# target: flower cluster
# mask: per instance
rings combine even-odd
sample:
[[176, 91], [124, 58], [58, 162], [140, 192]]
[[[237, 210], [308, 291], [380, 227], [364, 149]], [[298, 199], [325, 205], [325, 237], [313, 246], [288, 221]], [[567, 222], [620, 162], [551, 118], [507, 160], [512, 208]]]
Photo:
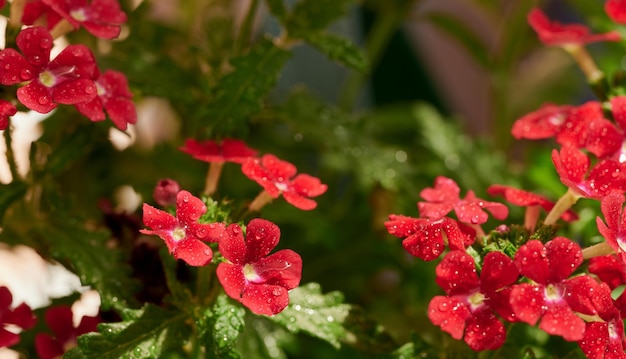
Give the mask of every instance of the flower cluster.
[[[436, 281], [446, 294], [433, 297], [428, 308], [428, 316], [433, 323], [456, 339], [463, 339], [473, 350], [490, 350], [500, 348], [506, 341], [505, 322], [521, 322], [536, 326], [547, 333], [577, 343], [588, 358], [626, 358], [626, 339], [623, 322], [626, 314], [626, 295], [612, 291], [626, 285], [626, 213], [624, 209], [626, 186], [626, 96], [618, 90], [597, 101], [589, 101], [579, 106], [547, 104], [515, 121], [511, 133], [517, 139], [550, 139], [560, 146], [551, 153], [554, 169], [567, 189], [560, 199], [554, 202], [541, 195], [508, 186], [494, 184], [487, 189], [487, 194], [503, 197], [513, 205], [527, 208], [523, 226], [503, 223], [486, 232], [482, 226], [488, 223], [489, 213], [496, 220], [505, 220], [509, 212], [504, 205], [477, 198], [471, 190], [461, 199], [459, 186], [449, 178], [437, 177], [433, 187], [425, 189], [419, 195], [425, 200], [418, 203], [419, 219], [391, 213], [385, 225], [390, 234], [403, 239], [402, 244], [409, 253], [424, 260], [433, 260], [443, 255], [443, 259], [436, 267]], [[528, 16], [529, 23], [544, 44], [562, 47], [574, 57], [592, 85], [601, 81], [604, 76], [586, 52], [583, 46], [589, 42], [622, 40], [618, 32], [594, 34], [584, 25], [565, 25], [551, 21], [540, 9], [533, 9]], [[581, 198], [600, 201], [602, 215], [596, 221], [598, 231], [605, 241], [582, 249], [578, 241], [558, 235], [557, 220], [569, 222], [579, 219], [570, 208]], [[608, 17], [619, 23], [626, 22], [626, 1], [606, 1], [605, 7]], [[541, 210], [549, 213], [540, 221]]]
[[248, 147], [243, 141], [232, 139], [225, 139], [220, 142], [212, 141], [197, 141], [190, 138], [180, 150], [199, 160], [211, 163], [208, 175], [204, 193], [210, 195], [215, 191], [223, 163], [230, 162], [241, 164], [242, 172], [249, 178], [255, 181], [263, 187], [263, 191], [248, 206], [249, 211], [259, 211], [262, 207], [273, 199], [278, 198], [281, 194], [286, 201], [297, 208], [304, 210], [313, 210], [318, 204], [310, 197], [316, 197], [325, 193], [328, 187], [317, 178], [306, 174], [298, 174], [295, 166], [289, 162], [281, 160], [271, 154], [266, 154], [259, 158], [256, 157], [257, 151]]
[[[262, 219], [254, 219], [249, 222], [246, 229], [245, 238], [241, 226], [234, 223], [227, 226], [223, 222], [203, 223], [202, 216], [208, 211], [203, 201], [183, 189], [176, 193], [175, 216], [169, 213], [146, 204], [143, 205], [143, 223], [151, 229], [140, 231], [145, 234], [158, 236], [162, 238], [173, 257], [185, 261], [188, 265], [201, 267], [209, 265], [213, 259], [213, 251], [207, 243], [216, 243], [223, 260], [217, 267], [217, 276], [227, 295], [243, 304], [256, 314], [273, 315], [285, 309], [289, 302], [288, 291], [298, 286], [301, 278], [302, 264], [301, 258], [295, 251], [284, 249], [269, 255], [280, 240], [280, 231], [277, 225]], [[155, 200], [159, 200], [165, 192], [166, 197], [171, 197], [172, 191], [180, 188], [170, 180], [159, 182], [155, 191]]]
[[[106, 119], [105, 111], [116, 127], [126, 131], [128, 124], [136, 124], [136, 112], [126, 78], [122, 73], [112, 70], [101, 73], [98, 67], [94, 56], [89, 48], [80, 44], [67, 45], [55, 58], [50, 57], [54, 45], [53, 40], [62, 34], [54, 30], [64, 23], [69, 24], [68, 31], [82, 26], [94, 35], [109, 39], [119, 36], [121, 26], [126, 20], [126, 15], [121, 11], [117, 0], [73, 1], [40, 0], [27, 2], [20, 20], [25, 24], [34, 26], [22, 29], [15, 39], [16, 48], [8, 47], [0, 51], [0, 66], [4, 70], [0, 76], [0, 84], [5, 86], [20, 85], [16, 92], [16, 100], [27, 108], [42, 113], [47, 113], [56, 108], [59, 104], [74, 105], [77, 110], [92, 121], [101, 121]], [[0, 103], [0, 129], [6, 128], [9, 123], [8, 119], [17, 112], [16, 104], [2, 99]]]

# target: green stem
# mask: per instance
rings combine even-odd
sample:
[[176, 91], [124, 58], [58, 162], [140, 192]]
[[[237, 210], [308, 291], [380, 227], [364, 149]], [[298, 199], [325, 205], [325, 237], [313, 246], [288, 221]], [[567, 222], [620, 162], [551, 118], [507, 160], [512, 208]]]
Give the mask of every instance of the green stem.
[[548, 214], [544, 222], [545, 225], [552, 225], [556, 223], [560, 216], [573, 206], [577, 201], [580, 196], [576, 194], [572, 191], [568, 189], [568, 191], [559, 199], [551, 210]]
[[585, 248], [582, 251], [584, 260], [585, 259], [589, 259], [594, 257], [608, 255], [616, 252], [611, 248], [609, 244], [605, 242], [602, 242], [595, 245]]
[[215, 270], [215, 266], [211, 264], [201, 267], [199, 266], [196, 281], [196, 295], [198, 302], [203, 304], [208, 303], [209, 298], [208, 297], [210, 292], [211, 284]]
[[381, 13], [368, 33], [366, 41], [365, 50], [369, 65], [368, 69], [364, 72], [358, 72], [352, 71], [348, 76], [339, 97], [339, 107], [346, 111], [351, 111], [354, 107], [356, 101], [362, 89], [364, 84], [377, 64], [384, 50], [387, 46], [402, 17], [398, 9], [390, 9]]
[[12, 181], [18, 180], [19, 176], [15, 159], [14, 151], [12, 145], [12, 126], [8, 126], [4, 131], [4, 136], [6, 148], [6, 156], [9, 167], [12, 177]]
[[233, 53], [236, 56], [242, 53], [242, 52], [249, 44], [250, 39], [252, 35], [252, 32], [254, 21], [257, 11], [259, 0], [251, 0], [249, 8], [247, 13], [243, 21], [236, 39], [234, 43]]

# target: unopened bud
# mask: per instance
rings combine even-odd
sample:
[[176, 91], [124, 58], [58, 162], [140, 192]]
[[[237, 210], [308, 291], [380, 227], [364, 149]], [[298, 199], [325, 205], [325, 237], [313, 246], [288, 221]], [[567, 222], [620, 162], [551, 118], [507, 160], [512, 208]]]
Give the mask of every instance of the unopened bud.
[[164, 207], [168, 206], [175, 205], [176, 201], [176, 196], [180, 190], [180, 186], [175, 180], [169, 179], [161, 179], [157, 184], [154, 190], [153, 195], [155, 202]]

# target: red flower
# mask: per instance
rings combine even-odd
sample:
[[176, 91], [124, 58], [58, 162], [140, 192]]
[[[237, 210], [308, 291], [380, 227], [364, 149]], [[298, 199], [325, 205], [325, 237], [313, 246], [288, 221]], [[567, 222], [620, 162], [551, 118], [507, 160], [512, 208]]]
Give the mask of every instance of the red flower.
[[602, 198], [601, 208], [606, 224], [598, 217], [596, 219], [597, 226], [600, 233], [605, 239], [607, 244], [617, 253], [621, 256], [622, 261], [626, 264], [626, 212], [623, 212], [624, 196], [621, 192], [613, 191]]
[[9, 123], [9, 118], [17, 113], [17, 110], [15, 106], [8, 102], [0, 99], [0, 130], [4, 130], [8, 127]]
[[604, 282], [595, 286], [591, 300], [595, 310], [595, 314], [601, 320], [587, 322], [584, 336], [578, 343], [582, 350], [589, 359], [607, 359], [611, 358], [618, 359], [624, 359], [626, 356], [624, 349], [626, 348], [626, 339], [624, 335], [624, 325], [619, 311], [615, 306], [611, 296], [611, 290]]
[[405, 249], [412, 255], [427, 261], [433, 260], [439, 257], [445, 248], [444, 241], [444, 235], [451, 250], [463, 250], [473, 243], [476, 235], [475, 231], [471, 228], [450, 218], [446, 217], [435, 220], [427, 218], [415, 218], [399, 215], [391, 214], [385, 225], [389, 233], [399, 238], [404, 238], [402, 244]]
[[0, 74], [0, 85], [13, 85], [27, 81], [31, 81], [26, 86], [20, 87], [17, 91], [18, 100], [27, 107], [41, 113], [47, 113], [56, 107], [57, 103], [64, 104], [74, 104], [93, 100], [97, 94], [97, 89], [92, 79], [97, 71], [97, 67], [93, 56], [89, 49], [83, 45], [68, 45], [54, 60], [50, 61], [50, 51], [52, 47], [52, 38], [46, 29], [39, 27], [23, 29], [17, 36], [16, 43], [24, 55], [20, 55], [16, 50], [9, 48], [0, 51], [0, 67], [4, 70]]
[[193, 266], [203, 266], [211, 262], [213, 254], [211, 248], [201, 241], [217, 242], [224, 234], [224, 223], [201, 224], [196, 221], [208, 210], [200, 199], [183, 190], [178, 193], [176, 199], [176, 218], [168, 213], [146, 204], [143, 205], [143, 223], [153, 230], [140, 230], [142, 234], [157, 235], [164, 240], [170, 253], [177, 259], [181, 259]]
[[535, 8], [530, 11], [527, 18], [530, 26], [534, 29], [542, 43], [549, 46], [574, 45], [582, 45], [588, 43], [602, 41], [620, 41], [621, 37], [618, 32], [613, 31], [602, 34], [591, 34], [589, 30], [586, 26], [578, 24], [563, 24], [551, 21], [540, 9]]
[[95, 36], [106, 39], [110, 39], [117, 38], [121, 30], [120, 26], [126, 22], [127, 18], [126, 14], [121, 10], [117, 0], [87, 0], [43, 0], [41, 1], [49, 6], [72, 25], [76, 30], [82, 25], [86, 30]]
[[23, 329], [27, 329], [31, 328], [35, 325], [36, 319], [28, 305], [23, 303], [14, 308], [11, 308], [11, 304], [13, 299], [11, 293], [7, 287], [0, 287], [0, 348], [12, 346], [20, 342], [20, 336], [12, 331], [6, 329], [7, 326], [16, 326]]
[[513, 136], [517, 139], [542, 139], [551, 138], [560, 132], [566, 122], [569, 112], [573, 107], [568, 105], [562, 106], [553, 105], [548, 103], [541, 106], [539, 109], [528, 114], [515, 121], [511, 131]]
[[249, 222], [246, 232], [245, 241], [240, 226], [232, 223], [226, 230], [227, 234], [219, 243], [219, 250], [227, 261], [219, 264], [217, 270], [217, 276], [227, 295], [243, 304], [256, 314], [273, 315], [282, 311], [288, 304], [289, 300], [288, 291], [298, 286], [301, 278], [302, 262], [300, 255], [290, 249], [284, 249], [269, 255], [270, 251], [278, 244], [280, 236], [280, 229], [274, 224], [264, 219], [254, 219]]
[[611, 255], [607, 255], [590, 258], [589, 263], [589, 272], [597, 275], [600, 280], [608, 285], [612, 289], [614, 289], [621, 285], [626, 283], [626, 265], [620, 258], [612, 254]]
[[[539, 206], [548, 212], [553, 208], [554, 203], [544, 197], [534, 193], [511, 187], [503, 185], [499, 185], [492, 185], [487, 189], [487, 193], [493, 196], [500, 195], [504, 197], [509, 202], [517, 206], [530, 207]], [[578, 216], [573, 211], [569, 210], [561, 216], [563, 220], [569, 222], [577, 220]]]
[[581, 248], [569, 239], [562, 237], [557, 237], [543, 245], [539, 240], [531, 240], [519, 248], [514, 260], [521, 274], [532, 280], [535, 284], [525, 283], [514, 286], [511, 293], [510, 302], [513, 310], [517, 318], [522, 321], [534, 325], [541, 317], [540, 328], [550, 334], [559, 335], [569, 341], [577, 341], [582, 339], [585, 329], [585, 322], [575, 312], [591, 315], [593, 310], [589, 301], [594, 287], [595, 282], [590, 276], [581, 276], [567, 279], [582, 262], [583, 258]]
[[123, 131], [127, 129], [127, 124], [135, 124], [137, 120], [137, 116], [135, 107], [132, 101], [133, 94], [130, 92], [126, 78], [122, 73], [111, 70], [107, 70], [95, 80], [97, 95], [93, 100], [75, 104], [76, 109], [92, 121], [103, 121], [106, 117], [103, 110], [103, 107], [116, 127]]
[[553, 149], [552, 158], [553, 162], [563, 184], [579, 196], [590, 198], [601, 198], [613, 190], [622, 190], [626, 189], [626, 177], [624, 165], [616, 161], [609, 159], [603, 160], [594, 165], [590, 171], [590, 159], [581, 151], [571, 146], [565, 146], [559, 151]]
[[604, 7], [607, 14], [613, 21], [619, 24], [626, 24], [626, 1], [622, 0], [606, 0]]
[[475, 224], [481, 224], [486, 222], [488, 218], [487, 213], [482, 209], [487, 209], [496, 219], [504, 219], [508, 214], [508, 208], [504, 205], [500, 203], [486, 201], [476, 197], [472, 191], [468, 191], [465, 199], [461, 200], [459, 197], [460, 190], [457, 184], [451, 179], [440, 176], [435, 179], [435, 184], [434, 188], [427, 188], [421, 191], [420, 196], [429, 202], [419, 202], [418, 206], [421, 216], [433, 219], [440, 219], [454, 209], [457, 217], [461, 222]]
[[50, 359], [59, 358], [67, 351], [76, 345], [76, 339], [82, 334], [97, 331], [97, 325], [101, 320], [97, 317], [83, 316], [78, 326], [74, 327], [72, 309], [68, 306], [59, 306], [48, 309], [45, 314], [45, 321], [54, 334], [54, 336], [43, 333], [37, 334], [35, 338], [35, 346], [37, 353], [41, 359]]
[[192, 139], [187, 139], [184, 146], [179, 149], [184, 152], [201, 161], [212, 163], [213, 162], [229, 162], [242, 163], [251, 157], [256, 156], [257, 151], [249, 147], [241, 140], [226, 138], [219, 143], [216, 141], [199, 141]]
[[272, 154], [266, 154], [261, 159], [255, 158], [248, 158], [242, 165], [242, 171], [246, 176], [260, 184], [271, 198], [277, 198], [281, 193], [286, 201], [296, 207], [303, 210], [311, 210], [318, 206], [316, 202], [309, 198], [321, 195], [327, 191], [327, 185], [321, 183], [318, 178], [305, 174], [299, 174], [296, 176], [297, 170], [295, 166], [288, 162], [280, 160]]
[[436, 268], [436, 281], [449, 296], [436, 296], [431, 300], [428, 311], [428, 315], [430, 320], [457, 339], [463, 337], [467, 344], [474, 350], [491, 350], [499, 348], [504, 342], [506, 334], [504, 326], [494, 314], [494, 310], [505, 317], [512, 319], [512, 313], [508, 305], [510, 291], [507, 287], [515, 282], [518, 277], [518, 271], [511, 259], [502, 253], [498, 252], [491, 252], [485, 255], [481, 278], [478, 278], [473, 258], [463, 251], [450, 251]]
[[60, 15], [47, 5], [40, 0], [27, 0], [21, 20], [23, 24], [27, 25], [31, 25], [44, 26], [43, 22], [45, 21], [45, 27], [50, 31], [62, 18]]

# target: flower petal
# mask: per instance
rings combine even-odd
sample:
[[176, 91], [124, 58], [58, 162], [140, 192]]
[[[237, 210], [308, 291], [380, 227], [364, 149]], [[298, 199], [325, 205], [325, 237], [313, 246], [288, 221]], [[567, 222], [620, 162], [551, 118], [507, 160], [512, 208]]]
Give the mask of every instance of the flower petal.
[[245, 278], [243, 272], [242, 267], [238, 265], [229, 263], [220, 263], [217, 268], [216, 273], [219, 280], [227, 295], [236, 300], [241, 302], [241, 295], [243, 291], [245, 284]]
[[255, 218], [248, 223], [246, 231], [246, 245], [247, 249], [245, 263], [253, 263], [266, 256], [274, 249], [279, 242], [280, 238], [280, 230], [277, 225], [269, 221], [259, 218]]
[[254, 314], [273, 315], [278, 314], [286, 308], [289, 302], [288, 290], [280, 286], [261, 284], [250, 284], [245, 287], [242, 293], [242, 304], [250, 309]]
[[203, 266], [207, 264], [212, 260], [213, 254], [211, 248], [203, 242], [193, 238], [185, 238], [185, 239], [178, 241], [174, 246], [173, 256], [177, 259], [182, 259], [190, 265], [193, 266]]
[[265, 280], [266, 284], [281, 286], [289, 290], [298, 286], [300, 282], [302, 274], [302, 260], [300, 255], [292, 250], [284, 249], [257, 261], [253, 266], [255, 273]]

